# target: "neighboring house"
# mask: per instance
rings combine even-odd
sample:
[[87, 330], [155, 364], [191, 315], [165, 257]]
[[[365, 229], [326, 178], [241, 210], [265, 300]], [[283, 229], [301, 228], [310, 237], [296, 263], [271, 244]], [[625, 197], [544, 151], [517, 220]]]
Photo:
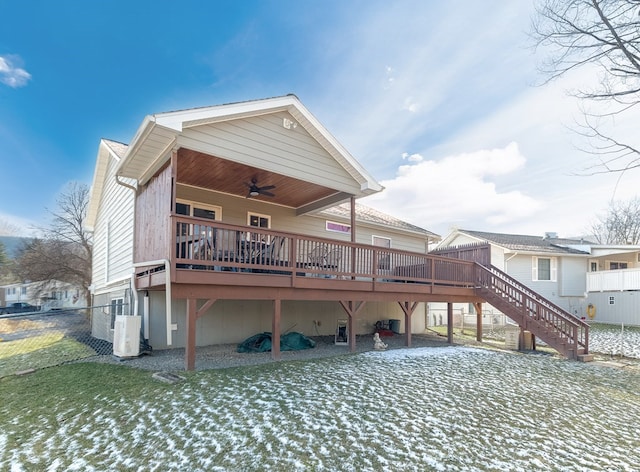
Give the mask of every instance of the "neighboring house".
[[592, 245], [588, 264], [588, 271], [586, 275], [587, 307], [587, 316], [597, 321], [609, 323], [622, 323], [629, 325], [640, 326], [640, 245]]
[[[87, 227], [93, 234], [92, 305], [106, 307], [92, 317], [92, 335], [119, 344], [123, 340], [114, 338], [115, 328], [125, 322], [116, 315], [141, 315], [143, 337], [155, 349], [185, 347], [185, 368], [194, 369], [195, 346], [239, 342], [259, 332], [272, 332], [272, 357], [280, 358], [280, 335], [293, 330], [308, 335], [345, 335], [351, 350], [355, 350], [356, 334], [372, 334], [379, 321], [387, 321], [411, 343], [411, 332], [422, 333], [426, 327], [425, 312], [428, 301], [482, 303], [471, 262], [427, 255], [429, 245], [439, 240], [438, 235], [355, 203], [356, 199], [380, 192], [383, 188], [292, 94], [282, 97], [156, 114], [146, 117], [129, 145], [106, 140], [100, 142], [87, 216]], [[564, 354], [573, 357], [586, 350], [582, 326]], [[486, 278], [485, 294], [491, 295], [492, 279]]]
[[618, 246], [602, 245], [583, 239], [558, 238], [556, 233], [547, 233], [543, 236], [520, 235], [485, 232], [459, 229], [446, 236], [437, 246], [441, 248], [486, 242], [491, 245], [491, 264], [513, 277], [565, 310], [577, 317], [599, 321], [640, 325], [640, 298], [637, 292], [640, 288], [640, 246]]
[[18, 302], [23, 302], [40, 307], [45, 311], [53, 309], [78, 308], [85, 306], [80, 300], [81, 290], [68, 283], [55, 280], [55, 281], [19, 283], [10, 284], [0, 287], [0, 291], [4, 293], [0, 298], [2, 302], [0, 306], [4, 306]]

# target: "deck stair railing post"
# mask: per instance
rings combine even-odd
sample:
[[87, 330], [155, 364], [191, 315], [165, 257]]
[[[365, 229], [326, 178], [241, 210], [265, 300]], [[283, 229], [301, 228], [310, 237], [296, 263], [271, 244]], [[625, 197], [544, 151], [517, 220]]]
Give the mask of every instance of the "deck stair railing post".
[[583, 354], [588, 354], [588, 324], [567, 312], [530, 289], [505, 273], [492, 266], [487, 267], [477, 262], [476, 267], [479, 293], [482, 297], [515, 321], [523, 328], [538, 337], [565, 356], [574, 359]]

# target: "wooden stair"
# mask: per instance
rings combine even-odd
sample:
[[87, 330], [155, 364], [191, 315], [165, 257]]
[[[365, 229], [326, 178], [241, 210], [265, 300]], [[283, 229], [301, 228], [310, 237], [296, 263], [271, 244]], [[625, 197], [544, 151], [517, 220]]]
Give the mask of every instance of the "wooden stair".
[[521, 328], [530, 332], [567, 358], [575, 360], [588, 361], [593, 359], [588, 351], [588, 342], [589, 328], [588, 324], [559, 307], [500, 270], [490, 265], [486, 266], [476, 262], [478, 281], [476, 289], [478, 295], [518, 324]]

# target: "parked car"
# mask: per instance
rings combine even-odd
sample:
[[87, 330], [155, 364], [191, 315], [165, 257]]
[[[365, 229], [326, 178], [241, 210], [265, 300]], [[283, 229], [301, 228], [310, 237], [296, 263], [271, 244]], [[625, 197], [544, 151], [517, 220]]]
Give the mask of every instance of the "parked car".
[[28, 303], [22, 302], [16, 302], [4, 307], [0, 307], [0, 314], [7, 314], [28, 312], [37, 311], [41, 310], [39, 306], [35, 306]]

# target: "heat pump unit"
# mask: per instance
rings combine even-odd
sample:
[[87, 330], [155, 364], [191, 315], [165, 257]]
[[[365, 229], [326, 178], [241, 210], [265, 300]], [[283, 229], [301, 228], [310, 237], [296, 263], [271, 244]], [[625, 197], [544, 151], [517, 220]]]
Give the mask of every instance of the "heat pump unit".
[[134, 316], [116, 315], [114, 326], [113, 355], [120, 357], [134, 357], [139, 355], [141, 320], [141, 316]]

